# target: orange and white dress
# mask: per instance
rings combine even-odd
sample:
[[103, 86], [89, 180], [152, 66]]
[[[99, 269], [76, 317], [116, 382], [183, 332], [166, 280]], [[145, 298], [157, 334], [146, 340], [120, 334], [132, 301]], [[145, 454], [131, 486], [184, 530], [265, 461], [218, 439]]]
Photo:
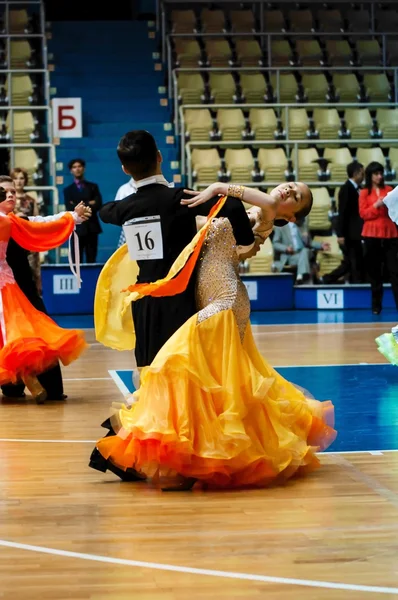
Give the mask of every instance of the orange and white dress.
[[40, 252], [52, 249], [64, 243], [71, 236], [75, 225], [72, 214], [66, 213], [58, 219], [50, 222], [42, 223], [29, 222], [12, 214], [6, 215], [0, 212], [0, 385], [11, 382], [15, 382], [26, 377], [42, 373], [60, 360], [65, 366], [76, 359], [87, 346], [82, 331], [65, 329], [61, 328], [48, 316], [34, 308], [16, 283], [11, 269], [6, 260], [7, 244], [12, 237], [23, 249]]

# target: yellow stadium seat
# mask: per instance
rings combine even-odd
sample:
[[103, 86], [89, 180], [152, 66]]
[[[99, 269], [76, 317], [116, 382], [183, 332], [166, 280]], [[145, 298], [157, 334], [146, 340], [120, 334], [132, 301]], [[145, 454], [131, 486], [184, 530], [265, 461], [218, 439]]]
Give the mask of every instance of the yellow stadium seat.
[[205, 108], [201, 109], [184, 109], [185, 130], [189, 135], [189, 139], [191, 142], [196, 141], [208, 141], [213, 127], [213, 120], [209, 109]]
[[[344, 117], [347, 127], [350, 131], [352, 139], [371, 139], [371, 131], [373, 126], [373, 122], [368, 108], [346, 108]], [[354, 142], [352, 146], [358, 146]]]
[[272, 243], [269, 237], [264, 242], [260, 247], [260, 249], [256, 256], [248, 259], [249, 271], [250, 274], [258, 274], [256, 275], [271, 273], [273, 264], [274, 257], [274, 253]]
[[229, 109], [219, 109], [217, 113], [217, 122], [223, 141], [237, 141], [242, 140], [242, 135], [246, 125], [245, 119], [242, 110], [238, 108], [233, 108]]
[[356, 157], [358, 162], [359, 162], [366, 166], [371, 162], [378, 162], [384, 166], [386, 162], [385, 157], [380, 147], [369, 148], [361, 147], [357, 149]]
[[200, 104], [205, 90], [204, 82], [202, 76], [198, 73], [183, 73], [178, 74], [178, 91], [180, 99], [183, 104]]
[[189, 9], [190, 10], [171, 10], [172, 33], [188, 33], [196, 31], [196, 17], [194, 11]]
[[315, 125], [317, 131], [318, 131], [320, 139], [337, 139], [341, 128], [341, 122], [336, 108], [320, 108], [316, 107], [313, 112], [313, 118]]
[[255, 139], [262, 140], [270, 140], [274, 139], [274, 134], [277, 128], [278, 122], [273, 108], [251, 108], [249, 114], [249, 119], [252, 130], [254, 133]]
[[360, 91], [360, 87], [358, 81], [356, 77], [353, 73], [334, 73], [333, 76], [333, 83], [336, 92], [341, 102], [358, 102], [358, 99]]
[[226, 39], [211, 39], [211, 38], [205, 41], [205, 47], [208, 60], [211, 66], [215, 67], [219, 67], [228, 66], [232, 58], [232, 51], [230, 46]]
[[255, 20], [254, 15], [252, 10], [248, 9], [242, 10], [230, 10], [230, 17], [231, 27], [234, 32], [241, 33], [249, 33], [255, 30]]
[[201, 49], [198, 42], [194, 39], [178, 38], [174, 38], [175, 50], [176, 55], [176, 59], [180, 67], [197, 67], [201, 58]]
[[364, 85], [371, 102], [388, 102], [391, 91], [389, 82], [387, 77], [385, 73], [366, 73], [364, 76]]
[[223, 10], [217, 10], [205, 8], [201, 12], [201, 16], [202, 30], [207, 33], [220, 33], [224, 31], [226, 27], [225, 20], [225, 14]]
[[246, 98], [246, 102], [251, 103], [260, 103], [264, 102], [264, 98], [266, 91], [266, 83], [264, 77], [261, 73], [250, 73], [240, 72], [240, 82], [243, 94]]
[[6, 120], [6, 129], [10, 136], [11, 140], [15, 143], [27, 143], [31, 142], [31, 136], [35, 129], [35, 123], [33, 115], [30, 111], [14, 111], [12, 121], [11, 123], [11, 112], [8, 112]]
[[260, 46], [257, 40], [245, 38], [237, 38], [235, 43], [236, 45], [236, 53], [237, 59], [240, 65], [245, 66], [255, 66], [259, 65], [263, 54]]
[[232, 103], [234, 99], [236, 92], [236, 86], [235, 81], [231, 73], [210, 72], [209, 78], [209, 82], [211, 93], [215, 103]]
[[285, 173], [288, 167], [288, 161], [285, 152], [283, 148], [263, 148], [265, 147], [259, 149], [258, 156], [258, 162], [260, 169], [264, 172], [266, 181], [278, 181], [282, 182], [286, 180], [286, 176]]
[[252, 173], [254, 169], [254, 159], [250, 149], [249, 148], [237, 149], [227, 148], [224, 159], [227, 170], [230, 172], [231, 181], [236, 182], [252, 181]]
[[323, 73], [306, 73], [302, 75], [302, 83], [304, 90], [309, 102], [315, 103], [318, 102], [326, 103], [326, 98], [328, 93], [329, 87], [326, 77]]
[[199, 181], [210, 183], [216, 181], [218, 178], [219, 171], [221, 170], [221, 160], [216, 148], [206, 148], [204, 149], [194, 148], [191, 155], [192, 161], [192, 170], [196, 181], [201, 182]]
[[331, 176], [331, 180], [344, 182], [347, 177], [347, 165], [352, 162], [353, 159], [348, 147], [338, 148], [326, 147], [324, 153], [324, 158], [331, 160], [327, 167], [330, 171]]

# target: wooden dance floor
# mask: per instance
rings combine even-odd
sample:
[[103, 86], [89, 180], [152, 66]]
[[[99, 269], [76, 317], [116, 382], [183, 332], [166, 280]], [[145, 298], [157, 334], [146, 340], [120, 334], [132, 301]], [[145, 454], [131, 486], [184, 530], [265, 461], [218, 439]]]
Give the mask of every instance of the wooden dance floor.
[[144, 483], [122, 483], [112, 474], [102, 474], [87, 467], [95, 440], [103, 434], [100, 424], [108, 415], [111, 402], [123, 399], [116, 382], [131, 380], [132, 354], [111, 351], [94, 342], [93, 330], [87, 332], [91, 346], [83, 358], [63, 371], [68, 401], [37, 406], [30, 400], [1, 400], [0, 441], [0, 598], [10, 600], [105, 600], [191, 600], [214, 599], [359, 600], [398, 596], [398, 368], [388, 365], [376, 349], [374, 338], [396, 323], [315, 323], [298, 325], [254, 325], [255, 335], [263, 355], [289, 379], [309, 389], [319, 399], [331, 399], [336, 407], [338, 437], [328, 453], [321, 455], [322, 468], [306, 478], [291, 480], [282, 487], [248, 491], [163, 493]]

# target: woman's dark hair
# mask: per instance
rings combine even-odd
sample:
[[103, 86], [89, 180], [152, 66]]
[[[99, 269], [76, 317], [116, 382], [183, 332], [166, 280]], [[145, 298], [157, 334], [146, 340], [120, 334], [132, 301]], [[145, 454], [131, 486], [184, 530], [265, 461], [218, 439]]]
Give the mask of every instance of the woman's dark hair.
[[373, 186], [372, 181], [372, 175], [378, 173], [382, 173], [383, 177], [380, 183], [380, 188], [384, 188], [385, 184], [384, 179], [384, 168], [382, 164], [376, 161], [373, 161], [366, 166], [365, 173], [365, 186], [370, 194]]

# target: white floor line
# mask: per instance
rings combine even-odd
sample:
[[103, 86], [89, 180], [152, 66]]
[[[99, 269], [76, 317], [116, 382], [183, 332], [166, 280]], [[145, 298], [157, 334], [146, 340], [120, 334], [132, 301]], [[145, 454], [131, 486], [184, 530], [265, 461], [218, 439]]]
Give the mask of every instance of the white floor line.
[[331, 368], [335, 367], [356, 366], [383, 366], [394, 367], [389, 363], [368, 363], [361, 362], [357, 363], [339, 363], [317, 364], [295, 365], [273, 365], [274, 369], [281, 368], [312, 368], [327, 367]]
[[398, 588], [340, 583], [341, 582], [334, 582], [300, 579], [251, 574], [199, 568], [181, 566], [124, 559], [84, 553], [75, 552], [12, 542], [4, 540], [0, 540], [0, 546], [10, 548], [64, 557], [117, 565], [171, 572], [229, 579], [242, 580], [285, 585], [342, 590], [349, 591], [360, 591], [366, 593], [380, 593], [393, 595], [398, 593]]
[[66, 443], [70, 444], [85, 443], [95, 444], [97, 440], [64, 440], [58, 439], [60, 440], [54, 439], [32, 439], [4, 438], [0, 438], [0, 443], [5, 442], [9, 442], [32, 443]]
[[112, 377], [90, 377], [86, 378], [82, 377], [84, 378], [63, 378], [63, 381], [107, 381], [112, 379]]
[[[256, 336], [284, 335], [295, 335], [293, 334], [301, 335], [302, 333], [323, 334], [336, 334], [340, 333], [345, 335], [350, 332], [367, 331], [375, 331], [375, 327], [363, 327], [347, 328], [343, 328], [336, 330], [336, 325], [340, 325], [340, 323], [330, 323], [335, 327], [329, 327], [326, 329], [303, 329], [291, 330], [291, 325], [289, 330], [265, 331], [256, 331]], [[391, 327], [391, 323], [387, 323], [385, 329], [386, 332], [390, 331]], [[325, 326], [325, 323], [321, 323], [320, 325]]]
[[[114, 381], [119, 390], [123, 395], [123, 396], [130, 395], [132, 393], [127, 387], [123, 381], [118, 374], [118, 371], [123, 371], [121, 370], [108, 370], [108, 372], [111, 377]], [[131, 372], [131, 377], [132, 375], [132, 370], [122, 370], [127, 372]]]
[[336, 459], [340, 465], [350, 473], [353, 478], [365, 485], [375, 493], [387, 500], [396, 507], [398, 507], [398, 495], [391, 489], [383, 485], [375, 478], [363, 472], [348, 460], [341, 456]]

